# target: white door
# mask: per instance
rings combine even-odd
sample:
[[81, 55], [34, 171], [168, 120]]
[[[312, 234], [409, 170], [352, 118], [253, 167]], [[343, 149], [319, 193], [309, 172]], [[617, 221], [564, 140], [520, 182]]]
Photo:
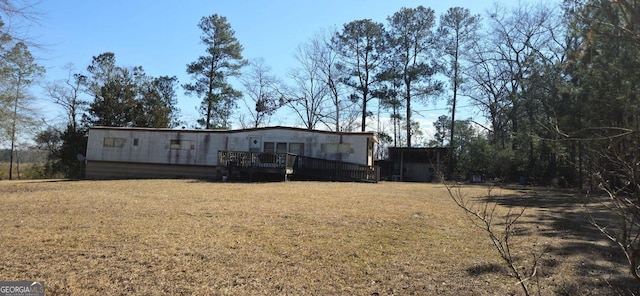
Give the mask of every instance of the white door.
[[262, 147], [262, 144], [261, 137], [249, 137], [249, 151], [252, 152], [260, 152]]

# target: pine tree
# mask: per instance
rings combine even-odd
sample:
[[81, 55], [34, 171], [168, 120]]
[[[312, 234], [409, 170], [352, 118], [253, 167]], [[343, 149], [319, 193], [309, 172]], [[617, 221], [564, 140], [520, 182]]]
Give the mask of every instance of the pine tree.
[[198, 26], [202, 30], [201, 41], [206, 47], [206, 54], [200, 57], [195, 61], [187, 65], [187, 73], [191, 75], [194, 82], [182, 85], [188, 95], [194, 94], [200, 97], [202, 101], [199, 110], [203, 117], [197, 121], [204, 129], [219, 128], [230, 128], [230, 118], [232, 111], [237, 105], [236, 100], [242, 96], [241, 92], [237, 90], [227, 81], [227, 77], [236, 77], [240, 75], [240, 69], [247, 64], [242, 55], [243, 48], [235, 36], [235, 32], [227, 21], [226, 17], [215, 14], [202, 18]]

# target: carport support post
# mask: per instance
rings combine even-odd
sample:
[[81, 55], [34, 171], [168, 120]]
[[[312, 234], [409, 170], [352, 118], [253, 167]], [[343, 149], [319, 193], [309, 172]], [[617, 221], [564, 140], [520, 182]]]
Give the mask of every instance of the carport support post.
[[401, 150], [400, 168], [400, 181], [403, 181], [404, 177], [403, 178], [403, 174], [404, 168], [403, 170], [404, 162], [403, 158], [404, 154], [404, 152], [405, 151]]
[[441, 176], [440, 159], [440, 152], [438, 149], [436, 152], [436, 167], [437, 165], [436, 170], [438, 175]]

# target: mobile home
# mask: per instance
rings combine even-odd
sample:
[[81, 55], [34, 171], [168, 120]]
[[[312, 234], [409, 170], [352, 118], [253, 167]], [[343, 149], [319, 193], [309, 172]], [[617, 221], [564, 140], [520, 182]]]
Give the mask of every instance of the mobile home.
[[102, 127], [92, 127], [89, 131], [86, 160], [86, 177], [92, 179], [117, 178], [220, 178], [225, 172], [225, 164], [219, 163], [219, 154], [224, 151], [233, 151], [263, 153], [285, 153], [320, 159], [349, 163], [373, 167], [373, 148], [378, 136], [375, 132], [334, 132], [277, 126], [260, 128], [232, 130], [204, 130]]

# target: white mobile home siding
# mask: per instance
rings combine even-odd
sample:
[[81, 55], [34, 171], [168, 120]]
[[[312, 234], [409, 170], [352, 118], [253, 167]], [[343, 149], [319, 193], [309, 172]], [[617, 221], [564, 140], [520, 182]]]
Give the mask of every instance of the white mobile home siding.
[[228, 131], [125, 128], [94, 127], [90, 129], [87, 148], [87, 178], [133, 177], [212, 177], [220, 171], [216, 169], [218, 151], [249, 151], [264, 152], [265, 143], [273, 144], [281, 148], [304, 148], [293, 152], [307, 156], [369, 165], [373, 165], [373, 144], [377, 139], [375, 133], [335, 133], [284, 127], [275, 127]]
[[[217, 151], [225, 149], [223, 138], [215, 134], [208, 134], [185, 131], [163, 130], [105, 129], [90, 129], [87, 148], [87, 160], [102, 161], [171, 164], [196, 165], [217, 165]], [[108, 138], [121, 139], [125, 141], [123, 147], [106, 147], [105, 142]], [[170, 146], [175, 139], [181, 141], [182, 145], [178, 150]]]
[[[361, 134], [348, 134], [322, 133], [304, 130], [282, 129], [272, 129], [268, 130], [252, 130], [233, 133], [228, 135], [228, 147], [223, 150], [238, 151], [249, 151], [250, 145], [250, 139], [259, 139], [262, 143], [262, 148], [259, 152], [264, 152], [264, 143], [272, 143], [303, 144], [304, 152], [299, 154], [311, 157], [349, 162], [367, 165], [372, 165], [368, 162], [367, 155], [367, 139], [371, 139], [371, 135]], [[348, 151], [341, 153], [332, 152], [325, 149], [329, 145], [341, 144], [345, 147], [349, 147]], [[295, 151], [287, 151], [293, 153]]]

